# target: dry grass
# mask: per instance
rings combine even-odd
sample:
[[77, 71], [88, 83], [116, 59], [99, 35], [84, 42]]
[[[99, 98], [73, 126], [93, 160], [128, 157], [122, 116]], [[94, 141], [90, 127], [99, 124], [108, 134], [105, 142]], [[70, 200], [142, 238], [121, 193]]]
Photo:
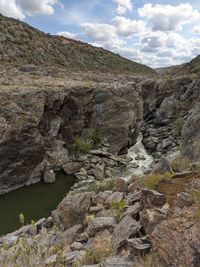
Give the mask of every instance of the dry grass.
[[169, 172], [167, 172], [163, 174], [159, 174], [155, 173], [144, 177], [143, 184], [146, 187], [150, 189], [155, 189], [156, 186], [162, 181], [169, 180], [173, 178], [173, 174]]

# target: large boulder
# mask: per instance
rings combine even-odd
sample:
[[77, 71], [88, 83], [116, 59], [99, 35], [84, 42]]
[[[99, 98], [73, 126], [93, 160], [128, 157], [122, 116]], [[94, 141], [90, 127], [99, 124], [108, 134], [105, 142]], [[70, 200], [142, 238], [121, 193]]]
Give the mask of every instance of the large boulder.
[[138, 221], [134, 220], [130, 215], [126, 215], [114, 229], [113, 238], [114, 247], [115, 251], [118, 251], [126, 242], [128, 238], [133, 237], [138, 233], [142, 226], [141, 225]]
[[[61, 229], [60, 224], [62, 225], [64, 229], [67, 229], [77, 224], [78, 224], [82, 223], [84, 219], [87, 212], [89, 212], [90, 207], [92, 203], [92, 197], [93, 193], [89, 192], [85, 192], [87, 193], [79, 193], [75, 195], [69, 195], [63, 199], [61, 203], [58, 206], [57, 210], [56, 210], [52, 212], [52, 216], [56, 224], [57, 224]], [[58, 221], [57, 217], [58, 218], [60, 219]]]

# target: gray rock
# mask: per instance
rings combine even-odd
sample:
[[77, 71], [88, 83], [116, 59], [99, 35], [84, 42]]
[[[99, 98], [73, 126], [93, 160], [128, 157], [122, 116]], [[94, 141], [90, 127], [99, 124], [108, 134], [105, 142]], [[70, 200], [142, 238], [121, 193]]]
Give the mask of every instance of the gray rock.
[[108, 267], [132, 267], [133, 265], [133, 263], [130, 258], [121, 256], [112, 256], [114, 257], [109, 257], [103, 264], [103, 266]]
[[129, 215], [127, 215], [121, 220], [119, 224], [115, 227], [113, 235], [113, 239], [114, 247], [115, 251], [119, 251], [117, 250], [126, 243], [127, 239], [136, 235], [142, 227], [140, 223], [135, 220]]
[[51, 183], [55, 182], [56, 178], [56, 176], [53, 170], [51, 169], [47, 169], [46, 171], [45, 169], [44, 178], [44, 182], [47, 183]]
[[133, 206], [129, 206], [127, 210], [124, 212], [123, 216], [130, 215], [134, 218], [136, 218], [140, 210], [141, 210], [141, 206], [140, 202], [136, 202]]
[[153, 136], [146, 138], [142, 139], [144, 140], [142, 141], [146, 149], [150, 151], [155, 151], [156, 148], [158, 143], [159, 143], [159, 139], [156, 137], [151, 137]]
[[81, 162], [69, 162], [63, 165], [63, 169], [65, 172], [65, 173], [70, 175], [78, 172], [83, 165]]
[[159, 209], [153, 208], [155, 209], [145, 209], [140, 212], [140, 222], [142, 225], [146, 233], [146, 234], [150, 234], [154, 229], [157, 225], [167, 218], [168, 210], [166, 209]]
[[71, 250], [75, 251], [83, 249], [83, 244], [79, 242], [75, 242], [70, 245], [70, 249], [73, 249]]
[[141, 190], [136, 190], [132, 193], [129, 193], [127, 197], [125, 198], [127, 201], [129, 205], [131, 205], [136, 202], [140, 201], [141, 197]]
[[94, 168], [90, 170], [92, 175], [95, 176], [96, 179], [99, 180], [103, 180], [104, 178], [105, 170], [105, 166], [106, 165], [97, 163], [94, 167]]
[[192, 109], [183, 127], [181, 139], [182, 139], [181, 154], [185, 157], [192, 161], [199, 161], [200, 159], [200, 105], [198, 104], [197, 106]]
[[78, 236], [79, 238], [80, 233], [82, 232], [83, 228], [82, 224], [78, 224], [76, 225], [75, 225], [65, 231], [61, 233], [61, 237], [63, 241], [63, 243], [67, 246], [73, 243]]
[[96, 234], [97, 233], [105, 229], [107, 229], [114, 230], [112, 229], [116, 226], [116, 222], [115, 218], [111, 217], [96, 217], [94, 220], [90, 221], [87, 228], [87, 232], [89, 236], [95, 236]]
[[123, 200], [124, 198], [124, 193], [120, 192], [115, 192], [113, 193], [109, 196], [108, 197], [105, 202], [106, 203], [104, 203], [106, 207], [110, 207], [110, 205], [114, 202], [119, 202]]
[[85, 180], [87, 177], [87, 171], [82, 167], [79, 172], [75, 173], [75, 177], [80, 180]]
[[[62, 201], [59, 205], [56, 211], [61, 223], [66, 230], [76, 224], [82, 223], [85, 216], [87, 212], [89, 212], [90, 207], [92, 204], [92, 199], [93, 193], [89, 192], [85, 192], [87, 193], [80, 193], [73, 195], [69, 195], [62, 200]], [[54, 217], [55, 212], [52, 215], [53, 219]], [[58, 223], [56, 219], [54, 223]]]
[[132, 238], [127, 240], [127, 244], [130, 249], [133, 250], [145, 251], [151, 248], [151, 244], [147, 242], [146, 237], [141, 237], [143, 238]]
[[141, 192], [141, 202], [143, 206], [147, 208], [156, 207], [161, 207], [166, 203], [166, 199], [164, 195], [154, 190], [142, 189]]

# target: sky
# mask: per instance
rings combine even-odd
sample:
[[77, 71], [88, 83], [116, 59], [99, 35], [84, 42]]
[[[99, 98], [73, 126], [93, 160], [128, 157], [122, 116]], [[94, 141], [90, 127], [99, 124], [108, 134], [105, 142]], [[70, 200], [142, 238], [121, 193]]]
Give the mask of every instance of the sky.
[[17, 18], [47, 33], [59, 35], [83, 41], [112, 51], [132, 60], [149, 66], [155, 68], [181, 64], [190, 60], [200, 54], [200, 0], [162, 0], [158, 1], [154, 0], [0, 0], [0, 13], [6, 16]]

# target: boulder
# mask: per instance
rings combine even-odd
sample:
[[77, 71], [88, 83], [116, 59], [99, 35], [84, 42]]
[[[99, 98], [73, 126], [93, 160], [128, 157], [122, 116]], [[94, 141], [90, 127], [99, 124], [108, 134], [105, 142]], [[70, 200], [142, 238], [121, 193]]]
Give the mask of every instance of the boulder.
[[161, 207], [166, 203], [166, 199], [164, 195], [154, 190], [144, 189], [142, 189], [141, 192], [141, 202], [143, 206], [147, 208], [156, 207]]
[[[60, 222], [63, 226], [65, 230], [71, 227], [76, 224], [82, 223], [85, 216], [87, 212], [89, 212], [90, 207], [92, 204], [92, 199], [93, 193], [89, 192], [85, 192], [87, 193], [80, 193], [73, 195], [69, 195], [63, 199], [61, 203], [58, 206], [57, 211], [56, 209], [57, 216], [60, 220]], [[54, 223], [58, 223], [56, 219]], [[52, 215], [53, 219], [54, 217], [53, 215], [55, 212]]]
[[47, 183], [51, 183], [55, 182], [56, 178], [55, 172], [51, 169], [46, 169], [44, 173], [44, 182]]
[[83, 164], [80, 162], [69, 162], [65, 164], [64, 163], [63, 168], [64, 172], [69, 175], [76, 173], [79, 171]]
[[115, 218], [111, 217], [96, 217], [94, 220], [90, 221], [87, 228], [87, 232], [89, 236], [94, 236], [99, 232], [106, 229], [113, 230], [113, 229], [116, 225], [116, 221]]
[[75, 225], [71, 227], [65, 231], [61, 233], [61, 237], [63, 241], [63, 243], [67, 246], [73, 243], [75, 240], [79, 235], [83, 229], [83, 228], [82, 224], [78, 224], [76, 225]]
[[146, 234], [147, 234], [151, 233], [158, 224], [167, 218], [167, 214], [168, 214], [166, 209], [159, 209], [153, 208], [155, 209], [144, 209], [139, 213], [140, 215], [140, 222], [144, 229]]
[[118, 251], [126, 242], [128, 238], [133, 237], [139, 232], [142, 226], [141, 225], [138, 221], [134, 220], [130, 215], [126, 215], [115, 228], [113, 234], [113, 242], [115, 251]]

